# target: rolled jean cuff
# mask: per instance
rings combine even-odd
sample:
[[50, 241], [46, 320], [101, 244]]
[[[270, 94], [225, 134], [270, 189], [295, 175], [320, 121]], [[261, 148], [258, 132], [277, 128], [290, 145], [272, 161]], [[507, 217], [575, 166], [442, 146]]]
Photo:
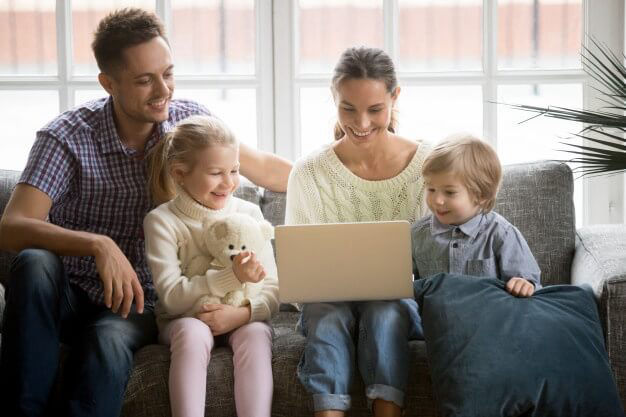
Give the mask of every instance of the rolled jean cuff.
[[351, 399], [350, 395], [332, 394], [313, 394], [313, 406], [315, 412], [329, 410], [335, 410], [346, 411], [350, 409], [351, 403]]
[[405, 407], [404, 406], [404, 399], [405, 395], [403, 391], [397, 389], [391, 386], [378, 384], [369, 385], [366, 389], [366, 395], [368, 402], [368, 407], [371, 409], [374, 399], [381, 399], [389, 402], [393, 402], [401, 408]]

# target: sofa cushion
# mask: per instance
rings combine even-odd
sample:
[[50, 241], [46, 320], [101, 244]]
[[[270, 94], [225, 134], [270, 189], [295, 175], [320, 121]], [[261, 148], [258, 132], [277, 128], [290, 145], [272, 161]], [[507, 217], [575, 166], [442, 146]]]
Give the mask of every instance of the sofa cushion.
[[[0, 169], [0, 215], [3, 213], [12, 192], [21, 174], [19, 171], [5, 170]], [[8, 277], [9, 268], [13, 258], [14, 258], [14, 254], [0, 251], [0, 283], [7, 285], [6, 284]]]
[[456, 416], [624, 416], [609, 363], [595, 301], [591, 290], [569, 285], [553, 286], [538, 290], [531, 298], [519, 298], [512, 296], [505, 291], [503, 282], [497, 279], [439, 274], [415, 282], [416, 296], [420, 308], [435, 396], [444, 416]]
[[525, 238], [541, 269], [541, 283], [545, 285], [570, 283], [570, 270], [575, 248], [575, 220], [573, 200], [573, 175], [567, 164], [550, 161], [540, 161], [538, 162], [507, 165], [503, 167], [503, 179], [494, 210], [502, 215], [519, 229]]

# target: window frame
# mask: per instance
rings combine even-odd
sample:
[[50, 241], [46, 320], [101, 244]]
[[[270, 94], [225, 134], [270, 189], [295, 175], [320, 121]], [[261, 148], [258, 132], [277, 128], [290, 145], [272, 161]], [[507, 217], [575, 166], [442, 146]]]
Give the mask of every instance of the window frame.
[[[403, 87], [418, 86], [480, 85], [483, 93], [483, 135], [498, 150], [498, 105], [494, 104], [498, 99], [498, 86], [525, 84], [551, 84], [580, 83], [583, 88], [583, 107], [598, 109], [602, 104], [593, 99], [594, 93], [589, 78], [582, 69], [550, 70], [499, 70], [497, 59], [497, 0], [483, 0], [483, 45], [483, 71], [463, 71], [428, 73], [416, 73], [398, 72], [399, 85]], [[274, 2], [274, 46], [276, 126], [276, 153], [293, 160], [300, 155], [300, 101], [299, 92], [301, 87], [329, 87], [331, 74], [296, 74], [298, 39], [297, 2]], [[599, 223], [624, 223], [624, 174], [583, 180], [583, 225]], [[624, 50], [624, 39], [615, 39], [614, 33], [624, 33], [624, 3], [618, 0], [603, 0], [603, 7], [591, 7], [592, 0], [582, 0], [582, 34], [587, 33], [606, 43], [617, 52]], [[398, 0], [383, 0], [384, 38], [384, 47], [393, 60], [397, 62], [397, 26], [399, 10]], [[587, 45], [589, 39], [580, 39]]]

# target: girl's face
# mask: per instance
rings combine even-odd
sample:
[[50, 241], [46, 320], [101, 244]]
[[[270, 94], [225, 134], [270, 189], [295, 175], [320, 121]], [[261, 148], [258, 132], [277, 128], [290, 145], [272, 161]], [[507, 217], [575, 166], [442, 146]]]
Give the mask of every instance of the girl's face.
[[450, 172], [442, 172], [428, 175], [425, 179], [426, 187], [426, 199], [428, 207], [442, 224], [453, 225], [460, 225], [466, 222], [480, 212], [481, 208], [479, 201], [472, 195], [464, 184], [456, 175]]
[[185, 171], [183, 167], [175, 167], [172, 172], [178, 184], [195, 200], [206, 207], [216, 210], [224, 208], [230, 197], [239, 185], [239, 169], [238, 146], [219, 145], [207, 147], [196, 155], [196, 162], [191, 171]]
[[347, 139], [357, 144], [367, 143], [387, 134], [387, 129], [391, 121], [392, 109], [399, 93], [399, 86], [394, 90], [393, 94], [388, 92], [384, 81], [372, 79], [348, 79], [341, 82], [334, 91], [335, 102], [338, 108], [338, 118], [341, 128], [346, 134]]

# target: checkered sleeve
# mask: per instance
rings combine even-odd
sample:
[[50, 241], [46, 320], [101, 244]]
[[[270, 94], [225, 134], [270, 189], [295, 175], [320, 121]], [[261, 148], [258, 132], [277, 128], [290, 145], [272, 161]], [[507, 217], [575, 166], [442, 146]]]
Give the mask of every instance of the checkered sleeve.
[[75, 159], [67, 144], [62, 142], [52, 133], [46, 130], [37, 132], [37, 137], [31, 149], [26, 166], [20, 178], [19, 183], [24, 183], [35, 187], [45, 193], [52, 199], [53, 203], [57, 203], [67, 192], [75, 174]]

